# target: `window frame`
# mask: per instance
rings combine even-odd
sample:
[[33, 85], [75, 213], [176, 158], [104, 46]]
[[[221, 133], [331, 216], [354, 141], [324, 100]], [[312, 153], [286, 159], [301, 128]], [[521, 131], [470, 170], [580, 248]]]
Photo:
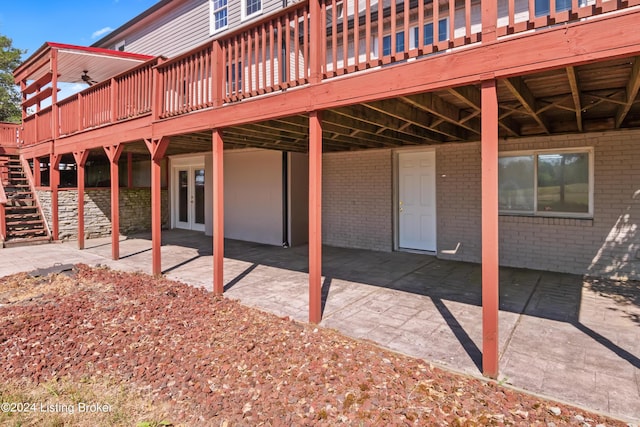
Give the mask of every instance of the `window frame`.
[[[581, 219], [593, 219], [594, 205], [594, 151], [593, 147], [573, 147], [569, 148], [532, 150], [510, 151], [499, 152], [499, 158], [506, 157], [533, 156], [533, 211], [513, 210], [499, 210], [499, 216], [519, 216], [542, 217], [572, 218]], [[541, 155], [548, 155], [550, 154], [587, 154], [588, 158], [588, 212], [584, 213], [576, 212], [546, 211], [538, 211], [538, 157]], [[500, 182], [498, 182], [498, 193], [499, 191]]]
[[[262, 14], [263, 10], [263, 0], [242, 0], [241, 3], [241, 20], [243, 21], [251, 19]], [[247, 14], [247, 11], [248, 1], [259, 1], [260, 3], [260, 9], [250, 14]]]
[[[226, 5], [217, 9], [216, 10], [214, 4], [215, 0], [209, 0], [209, 6], [210, 28], [210, 33], [211, 35], [225, 30], [229, 28], [229, 0], [227, 0]], [[226, 25], [216, 28], [216, 13], [222, 11], [224, 8], [226, 11]]]
[[126, 41], [124, 40], [122, 40], [114, 45], [114, 50], [122, 52], [124, 52], [126, 48]]

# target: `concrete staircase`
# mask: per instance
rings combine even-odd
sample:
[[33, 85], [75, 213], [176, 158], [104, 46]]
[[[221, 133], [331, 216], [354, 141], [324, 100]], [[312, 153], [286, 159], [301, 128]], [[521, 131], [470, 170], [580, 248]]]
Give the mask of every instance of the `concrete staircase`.
[[31, 186], [18, 156], [2, 156], [0, 160], [1, 177], [7, 201], [5, 205], [6, 237], [4, 243], [4, 247], [25, 244], [45, 243], [50, 241], [50, 234], [35, 197], [34, 190]]

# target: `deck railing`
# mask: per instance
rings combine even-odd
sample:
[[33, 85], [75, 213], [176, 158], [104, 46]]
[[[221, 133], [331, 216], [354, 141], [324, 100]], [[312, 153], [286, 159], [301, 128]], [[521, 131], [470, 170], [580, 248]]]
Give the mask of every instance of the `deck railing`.
[[[29, 144], [153, 113], [153, 119], [164, 119], [293, 87], [324, 79], [446, 51], [462, 46], [490, 41], [498, 37], [577, 20], [640, 4], [640, 0], [497, 0], [482, 9], [480, 0], [303, 0], [280, 11], [200, 46], [174, 59], [163, 61], [157, 58], [57, 103], [58, 131], [52, 132], [53, 119], [51, 108], [44, 109], [24, 119], [22, 141]], [[315, 52], [320, 59], [320, 63], [310, 61]]]
[[19, 134], [20, 125], [13, 123], [6, 123], [0, 122], [0, 147], [7, 147], [14, 148], [18, 146]]

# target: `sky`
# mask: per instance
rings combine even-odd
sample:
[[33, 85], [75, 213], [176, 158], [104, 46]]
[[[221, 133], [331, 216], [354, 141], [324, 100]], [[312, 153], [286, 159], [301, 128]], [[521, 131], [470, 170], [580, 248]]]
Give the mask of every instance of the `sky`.
[[3, 0], [0, 9], [0, 34], [12, 39], [14, 48], [26, 50], [25, 59], [43, 45], [46, 41], [85, 46], [89, 46], [112, 31], [155, 4], [158, 0], [31, 0], [24, 1], [11, 0]]

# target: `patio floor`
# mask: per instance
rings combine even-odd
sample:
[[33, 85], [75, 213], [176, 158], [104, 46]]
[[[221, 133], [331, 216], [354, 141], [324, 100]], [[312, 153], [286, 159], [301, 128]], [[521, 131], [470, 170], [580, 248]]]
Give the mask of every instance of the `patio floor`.
[[[502, 382], [536, 393], [636, 422], [640, 421], [640, 287], [637, 282], [616, 282], [565, 274], [513, 268], [500, 268], [500, 370]], [[330, 247], [323, 247], [323, 326], [337, 329], [350, 336], [374, 341], [387, 348], [475, 376], [481, 376], [482, 323], [481, 318], [481, 270], [479, 264], [445, 261], [428, 255], [396, 252], [388, 253]], [[302, 321], [308, 320], [307, 247], [282, 248], [227, 239], [225, 243], [225, 295], [248, 305]], [[148, 234], [121, 238], [119, 262], [111, 260], [110, 238], [88, 240], [84, 251], [77, 250], [75, 242], [49, 245], [0, 249], [0, 276], [63, 264], [75, 263], [100, 264], [127, 271], [151, 272], [151, 242]], [[212, 239], [198, 232], [163, 231], [162, 261], [163, 273], [170, 278], [211, 290], [212, 272]]]

